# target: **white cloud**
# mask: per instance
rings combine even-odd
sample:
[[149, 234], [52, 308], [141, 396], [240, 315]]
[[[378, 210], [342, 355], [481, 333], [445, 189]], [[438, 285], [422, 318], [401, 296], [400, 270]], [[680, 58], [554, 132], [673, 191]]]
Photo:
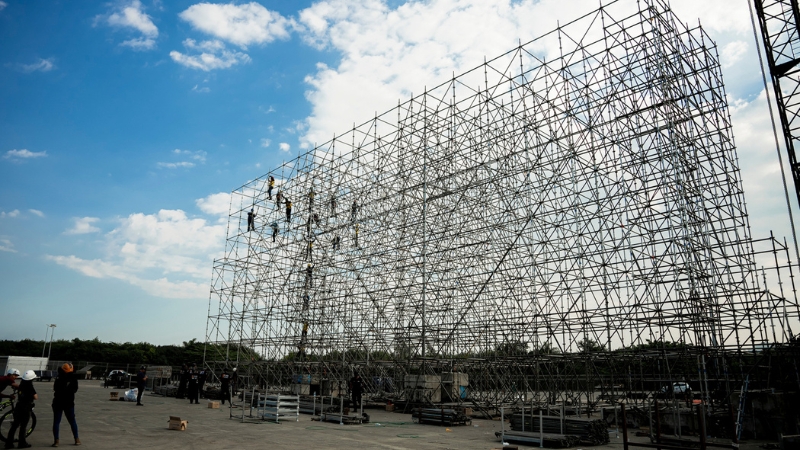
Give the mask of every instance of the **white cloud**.
[[213, 194], [201, 199], [196, 199], [196, 204], [200, 210], [207, 214], [222, 216], [227, 217], [229, 211], [231, 198], [231, 194], [223, 192], [219, 193]]
[[65, 234], [72, 235], [85, 234], [98, 232], [101, 230], [91, 224], [99, 221], [99, 218], [91, 217], [83, 217], [81, 218], [73, 218], [74, 222], [74, 226], [66, 231], [65, 230]]
[[[0, 251], [15, 253], [18, 251], [14, 249], [13, 248], [13, 243], [8, 239], [4, 238], [0, 238]], [[0, 6], [0, 9], [2, 9], [2, 6]]]
[[224, 246], [226, 225], [222, 223], [210, 225], [205, 219], [189, 218], [182, 210], [161, 210], [155, 214], [136, 213], [122, 219], [114, 230], [104, 235], [100, 240], [101, 257], [91, 259], [73, 255], [47, 255], [49, 260], [87, 276], [97, 278], [117, 279], [138, 287], [151, 295], [167, 298], [208, 299], [208, 274], [214, 258]]
[[192, 151], [188, 150], [174, 149], [173, 152], [174, 154], [179, 155], [187, 156], [192, 159], [201, 163], [205, 163], [206, 159], [207, 153], [203, 151]]
[[0, 1], [0, 11], [2, 11], [7, 5], [8, 4], [4, 1]]
[[222, 42], [218, 41], [205, 41], [198, 43], [192, 39], [186, 39], [183, 43], [186, 48], [193, 51], [201, 51], [200, 55], [190, 55], [175, 51], [170, 51], [170, 57], [177, 63], [189, 68], [206, 71], [229, 68], [237, 64], [249, 63], [251, 60], [247, 54], [240, 52], [227, 50]]
[[206, 160], [207, 153], [203, 151], [192, 151], [188, 150], [174, 149], [171, 153], [180, 157], [189, 159], [192, 161], [162, 162], [158, 162], [156, 167], [169, 169], [186, 168], [196, 167], [197, 163], [204, 164]]
[[39, 58], [38, 61], [31, 64], [20, 64], [17, 66], [19, 70], [25, 73], [29, 73], [38, 71], [43, 72], [47, 72], [53, 70], [55, 67], [54, 62], [54, 58], [50, 58], [46, 59]]
[[196, 164], [192, 162], [186, 161], [181, 162], [157, 162], [157, 166], [161, 168], [173, 169], [180, 168], [193, 168]]
[[[562, 24], [598, 8], [597, 0], [573, 0], [567, 3], [562, 0], [531, 0], [487, 2], [483, 0], [442, 0], [423, 2], [403, 2], [394, 9], [381, 0], [322, 0], [299, 12], [297, 21], [304, 41], [315, 48], [331, 50], [341, 56], [336, 65], [319, 64], [316, 71], [306, 79], [310, 90], [305, 94], [313, 109], [300, 144], [322, 143], [368, 119], [374, 112], [381, 113], [397, 105], [397, 101], [422, 92], [424, 88], [436, 85], [481, 63], [485, 56], [490, 58], [557, 27], [558, 20]], [[714, 38], [723, 37], [720, 48], [729, 40], [746, 41], [752, 37], [746, 1], [733, 5], [727, 0], [672, 0], [671, 5], [681, 20], [694, 25], [700, 17], [705, 28], [714, 32]], [[559, 48], [555, 45], [542, 51], [556, 56]], [[730, 57], [743, 47], [729, 48]], [[636, 1], [627, 6], [619, 6], [635, 11]]]
[[[511, 2], [507, 0], [496, 2], [480, 0], [448, 0], [406, 3], [393, 10], [380, 0], [367, 0], [357, 3], [344, 0], [319, 1], [299, 13], [298, 21], [304, 28], [303, 40], [312, 46], [337, 51], [342, 60], [334, 67], [319, 63], [316, 73], [305, 79], [311, 89], [305, 94], [312, 107], [312, 113], [307, 119], [301, 143], [321, 143], [367, 119], [375, 112], [384, 112], [397, 105], [398, 99], [421, 93], [425, 87], [441, 83], [453, 75], [478, 66], [488, 56], [496, 55], [516, 46], [520, 39], [524, 42], [555, 27], [557, 19], [565, 20], [562, 3], [552, 0]], [[575, 0], [569, 4], [572, 11], [590, 11], [598, 7], [595, 0]]]
[[25, 159], [32, 159], [37, 158], [46, 157], [47, 155], [46, 151], [38, 152], [32, 152], [26, 149], [18, 150], [14, 149], [6, 152], [3, 158], [6, 159], [18, 160]]
[[272, 140], [264, 138], [262, 139], [261, 140], [261, 147], [262, 147], [266, 148], [270, 146]]
[[154, 39], [145, 37], [141, 37], [123, 41], [120, 45], [129, 47], [137, 51], [141, 51], [150, 50], [154, 48], [156, 43]]
[[740, 61], [747, 51], [749, 47], [748, 43], [743, 41], [734, 41], [726, 44], [722, 49], [720, 56], [720, 60], [723, 68], [730, 68]]
[[155, 40], [159, 34], [158, 29], [149, 15], [144, 12], [142, 4], [140, 0], [132, 0], [106, 17], [106, 23], [111, 26], [126, 29], [131, 29], [139, 32], [142, 36], [123, 41], [120, 45], [129, 47], [135, 50], [150, 50], [155, 48]]
[[209, 40], [198, 42], [193, 39], [186, 39], [182, 42], [186, 48], [193, 50], [216, 53], [225, 49], [225, 44], [218, 40]]
[[0, 212], [0, 218], [7, 218], [5, 217], [15, 218], [19, 216], [21, 212], [17, 209], [16, 209], [9, 212], [3, 212], [5, 211]]
[[42, 211], [34, 209], [29, 209], [28, 211], [32, 214], [44, 219], [45, 215]]
[[267, 9], [255, 2], [239, 5], [225, 4], [199, 3], [191, 6], [179, 14], [180, 18], [190, 23], [195, 29], [244, 48], [248, 45], [269, 43], [277, 39], [287, 39], [289, 35], [289, 30], [292, 26], [292, 21], [285, 18], [278, 13]]
[[284, 152], [289, 152], [291, 147], [290, 146], [288, 143], [283, 142], [279, 144], [279, 149]]
[[208, 93], [210, 92], [210, 88], [203, 86], [205, 87], [200, 87], [199, 85], [195, 85], [192, 89], [193, 92], [204, 93]]

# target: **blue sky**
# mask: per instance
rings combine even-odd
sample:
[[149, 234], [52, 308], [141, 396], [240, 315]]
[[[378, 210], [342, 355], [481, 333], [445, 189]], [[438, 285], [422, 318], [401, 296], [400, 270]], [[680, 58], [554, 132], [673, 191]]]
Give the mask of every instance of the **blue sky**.
[[[55, 337], [174, 343], [205, 336], [212, 259], [223, 252], [228, 205], [226, 193], [375, 113], [391, 109], [399, 99], [483, 62], [484, 55], [492, 57], [598, 6], [596, 0], [554, 1], [453, 1], [387, 2], [378, 0], [204, 3], [193, 1], [124, 0], [104, 2], [2, 0], [0, 4], [0, 267], [3, 283], [0, 299], [4, 319], [0, 339], [43, 338], [46, 323], [57, 323]], [[682, 20], [693, 24], [699, 19], [719, 45], [755, 237], [789, 234], [788, 221], [764, 96], [746, 1], [711, 0], [702, 2], [675, 0], [671, 3]]]

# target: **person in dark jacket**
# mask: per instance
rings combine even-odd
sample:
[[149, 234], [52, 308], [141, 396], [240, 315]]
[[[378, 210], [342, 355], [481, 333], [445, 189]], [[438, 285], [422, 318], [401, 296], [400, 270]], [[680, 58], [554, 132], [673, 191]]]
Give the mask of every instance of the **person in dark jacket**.
[[136, 377], [137, 381], [137, 391], [138, 389], [137, 397], [137, 401], [136, 406], [143, 406], [141, 399], [144, 392], [146, 388], [146, 382], [148, 378], [146, 374], [146, 366], [141, 366], [138, 373]]
[[239, 385], [238, 380], [238, 374], [237, 369], [235, 366], [231, 377], [232, 391], [233, 396], [237, 395]]
[[198, 385], [199, 398], [205, 398], [204, 393], [204, 386], [206, 382], [207, 376], [207, 372], [205, 369], [201, 369], [199, 374]]
[[190, 404], [195, 403], [199, 404], [198, 394], [199, 384], [199, 371], [195, 365], [191, 368], [188, 375], [188, 381], [187, 394], [190, 400]]
[[81, 445], [79, 437], [77, 423], [75, 417], [75, 403], [74, 405], [75, 394], [78, 389], [78, 379], [74, 372], [74, 366], [70, 363], [64, 363], [58, 370], [58, 376], [55, 381], [53, 386], [54, 392], [52, 407], [54, 413], [53, 432], [54, 442], [53, 447], [59, 447], [59, 432], [62, 415], [66, 416], [67, 420], [70, 425], [73, 436], [75, 440], [75, 445]]
[[361, 404], [362, 393], [363, 391], [363, 381], [360, 375], [356, 372], [350, 381], [351, 398], [353, 405], [354, 409], [358, 409]]
[[247, 231], [255, 231], [255, 225], [254, 220], [257, 215], [254, 211], [254, 209], [251, 209], [247, 214], [247, 221], [248, 227]]
[[176, 395], [176, 399], [183, 399], [185, 395], [188, 381], [188, 365], [184, 363], [179, 374], [180, 378], [179, 379], [178, 389]]
[[34, 401], [39, 399], [33, 384], [33, 380], [37, 377], [32, 369], [23, 373], [22, 380], [19, 385], [17, 402], [13, 411], [13, 422], [7, 436], [5, 444], [5, 449], [13, 448], [14, 441], [13, 437], [18, 428], [19, 430], [18, 448], [28, 448], [32, 446], [26, 442], [27, 428], [33, 407]]
[[220, 391], [221, 402], [224, 406], [226, 400], [230, 400], [230, 388], [231, 376], [228, 372], [227, 368], [225, 368], [222, 373], [220, 377], [221, 385], [221, 393]]

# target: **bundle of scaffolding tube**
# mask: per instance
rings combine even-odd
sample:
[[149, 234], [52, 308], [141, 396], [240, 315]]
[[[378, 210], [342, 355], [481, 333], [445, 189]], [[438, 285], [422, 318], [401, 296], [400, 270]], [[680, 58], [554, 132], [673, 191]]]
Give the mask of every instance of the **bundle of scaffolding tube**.
[[506, 442], [534, 446], [539, 446], [542, 441], [542, 447], [551, 448], [568, 448], [579, 444], [581, 440], [578, 436], [565, 435], [559, 434], [553, 434], [524, 431], [507, 431], [503, 432], [495, 432], [496, 437], [503, 439]]
[[580, 443], [590, 445], [602, 445], [610, 442], [607, 425], [602, 419], [564, 418], [553, 416], [541, 416], [528, 414], [524, 416], [524, 427], [523, 424], [523, 415], [519, 413], [514, 413], [510, 419], [511, 430], [531, 432], [538, 435], [540, 429], [539, 425], [541, 420], [543, 433], [550, 435], [559, 435], [576, 436], [580, 439]]
[[412, 412], [412, 420], [421, 424], [429, 424], [453, 426], [454, 425], [466, 425], [471, 424], [471, 419], [458, 410], [447, 408], [415, 408]]

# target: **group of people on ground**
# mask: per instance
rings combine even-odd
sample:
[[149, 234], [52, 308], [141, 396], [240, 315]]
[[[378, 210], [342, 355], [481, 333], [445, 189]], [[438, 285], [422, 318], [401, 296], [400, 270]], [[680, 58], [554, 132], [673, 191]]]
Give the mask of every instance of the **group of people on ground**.
[[[26, 438], [28, 427], [35, 401], [39, 398], [33, 382], [37, 377], [33, 370], [28, 370], [22, 375], [18, 369], [10, 368], [5, 376], [0, 376], [0, 399], [8, 398], [15, 402], [13, 412], [13, 422], [6, 437], [5, 448], [14, 448], [14, 442], [17, 441], [17, 448], [27, 448], [31, 447]], [[60, 426], [62, 417], [65, 417], [70, 426], [76, 445], [81, 445], [75, 413], [75, 394], [78, 389], [78, 378], [71, 363], [67, 362], [58, 368], [58, 375], [53, 385], [54, 392], [52, 406], [54, 416], [53, 427], [54, 447], [60, 447]], [[197, 368], [196, 363], [189, 367], [185, 364], [181, 371], [177, 397], [182, 399], [188, 396], [190, 403], [199, 403], [198, 397], [203, 397], [203, 388], [207, 378], [207, 370]], [[220, 397], [223, 404], [231, 399], [231, 395], [236, 395], [238, 375], [235, 367], [231, 373], [225, 368], [220, 376], [221, 388]], [[137, 392], [137, 405], [144, 406], [141, 402], [148, 378], [146, 366], [141, 366], [136, 376]], [[3, 393], [8, 386], [12, 389], [11, 393]], [[14, 437], [18, 432], [18, 438]]]
[[[190, 404], [194, 403], [199, 405], [199, 398], [204, 398], [204, 387], [210, 373], [204, 369], [198, 369], [196, 363], [190, 367], [185, 363], [181, 370], [176, 398], [180, 399], [189, 398]], [[221, 388], [220, 397], [224, 405], [226, 399], [230, 399], [232, 386], [235, 395], [236, 387], [236, 383], [238, 379], [238, 375], [235, 367], [232, 374], [225, 368], [220, 376]]]
[[[11, 368], [6, 375], [0, 378], [0, 398], [9, 398], [16, 401], [13, 411], [13, 422], [6, 437], [5, 448], [14, 448], [14, 435], [18, 433], [17, 448], [28, 448], [32, 446], [26, 441], [28, 426], [34, 405], [34, 401], [38, 400], [38, 395], [32, 381], [37, 377], [33, 370], [27, 370], [22, 376], [19, 370]], [[62, 416], [65, 416], [70, 426], [76, 445], [81, 445], [75, 414], [75, 394], [78, 389], [78, 378], [71, 363], [64, 363], [58, 370], [58, 376], [53, 385], [54, 392], [52, 406], [54, 416], [53, 431], [54, 442], [51, 447], [58, 447], [60, 442], [59, 432]], [[12, 388], [12, 394], [2, 393], [8, 387]]]

